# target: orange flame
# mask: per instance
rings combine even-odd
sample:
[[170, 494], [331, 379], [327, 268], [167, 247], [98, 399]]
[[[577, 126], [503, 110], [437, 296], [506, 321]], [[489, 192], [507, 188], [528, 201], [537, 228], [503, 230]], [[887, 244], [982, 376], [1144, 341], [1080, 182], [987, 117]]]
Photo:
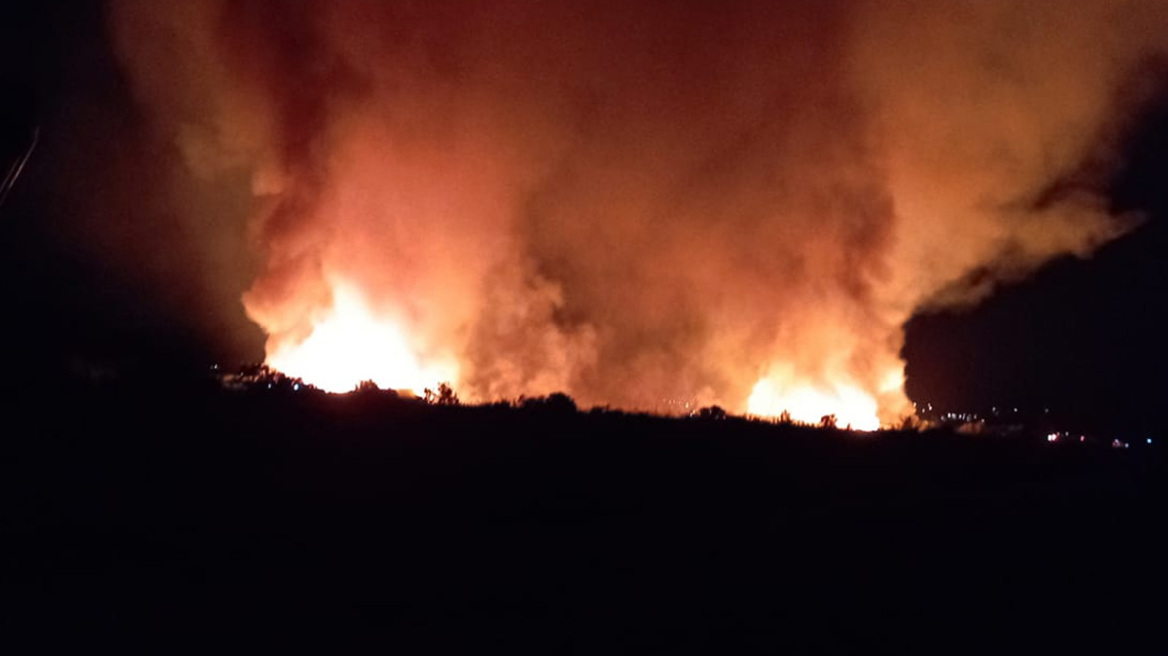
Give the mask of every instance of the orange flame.
[[371, 380], [381, 388], [412, 391], [434, 386], [443, 381], [454, 381], [457, 377], [457, 366], [450, 361], [427, 362], [420, 358], [399, 326], [387, 317], [377, 316], [362, 296], [354, 288], [341, 284], [333, 287], [333, 306], [319, 319], [314, 321], [310, 335], [299, 341], [285, 341], [271, 348], [267, 360], [269, 365], [287, 375], [302, 378], [308, 383], [330, 392], [344, 392], [352, 390], [362, 381]]
[[817, 383], [797, 377], [790, 367], [776, 366], [756, 383], [747, 402], [747, 409], [750, 414], [767, 417], [779, 417], [785, 412], [793, 421], [806, 424], [818, 424], [829, 415], [834, 416], [838, 426], [863, 431], [875, 431], [886, 425], [881, 416], [881, 398], [900, 392], [903, 388], [904, 378], [903, 369], [890, 368], [879, 385], [878, 393], [874, 394], [855, 384], [845, 375], [836, 375]]
[[805, 384], [789, 384], [770, 378], [761, 378], [754, 387], [747, 403], [749, 413], [762, 416], [780, 416], [785, 410], [795, 422], [817, 425], [825, 416], [834, 415], [839, 426], [849, 426], [854, 429], [866, 431], [877, 430], [882, 425], [877, 415], [878, 403], [874, 397], [853, 385], [841, 383], [819, 385]]

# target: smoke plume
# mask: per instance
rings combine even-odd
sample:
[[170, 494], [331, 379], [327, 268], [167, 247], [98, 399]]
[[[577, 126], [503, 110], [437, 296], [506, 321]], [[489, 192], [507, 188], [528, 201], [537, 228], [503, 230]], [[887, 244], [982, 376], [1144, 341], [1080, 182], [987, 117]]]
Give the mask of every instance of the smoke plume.
[[912, 410], [903, 392], [902, 326], [915, 312], [970, 304], [1061, 254], [1086, 255], [1131, 227], [1131, 219], [1111, 216], [1095, 186], [1129, 106], [1118, 90], [1168, 44], [1168, 3], [1144, 0], [1075, 3], [1005, 0], [857, 2], [488, 0], [479, 2], [206, 0], [178, 3], [125, 0], [110, 4], [109, 28], [137, 96], [161, 138], [175, 145], [190, 175], [228, 187], [247, 179], [253, 197], [226, 212], [247, 226], [259, 273], [243, 299], [248, 315], [268, 333], [268, 358], [303, 344], [335, 309], [339, 294], [356, 294], [373, 314], [394, 324], [418, 368], [447, 374], [464, 398], [491, 399], [565, 391], [583, 403], [657, 409], [668, 399], [768, 412], [823, 398], [864, 405], [887, 423]]

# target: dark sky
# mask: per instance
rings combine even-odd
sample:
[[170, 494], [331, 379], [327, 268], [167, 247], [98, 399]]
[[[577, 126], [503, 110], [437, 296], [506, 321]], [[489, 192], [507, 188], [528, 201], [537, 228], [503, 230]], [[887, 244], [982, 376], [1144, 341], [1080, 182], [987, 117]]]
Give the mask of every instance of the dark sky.
[[[208, 361], [261, 360], [263, 335], [238, 311], [237, 323], [223, 327], [219, 313], [208, 311], [196, 288], [193, 269], [184, 258], [183, 233], [169, 217], [151, 210], [149, 200], [163, 180], [152, 172], [167, 165], [168, 153], [160, 152], [147, 140], [145, 122], [135, 105], [106, 38], [103, 2], [27, 3], [22, 9], [9, 9], [0, 25], [3, 57], [0, 68], [5, 100], [0, 120], [5, 166], [27, 146], [33, 128], [41, 130], [38, 146], [0, 213], [4, 228], [2, 286], [7, 302], [8, 327], [18, 359], [74, 369], [78, 363], [93, 361], [135, 366], [160, 360], [172, 366], [201, 367]], [[119, 192], [122, 171], [132, 171], [140, 195]], [[145, 273], [122, 265], [129, 260], [148, 265]]]
[[1146, 212], [1146, 222], [1133, 233], [1105, 246], [1089, 260], [1065, 258], [1042, 270], [1030, 280], [1002, 290], [984, 304], [969, 312], [918, 316], [907, 327], [908, 395], [918, 401], [929, 400], [940, 406], [979, 408], [1006, 406], [1050, 407], [1052, 412], [1095, 426], [1119, 425], [1131, 430], [1165, 428], [1164, 408], [1168, 393], [1168, 352], [1164, 322], [1168, 314], [1168, 227], [1168, 191], [1163, 182], [1168, 169], [1168, 102], [1155, 104], [1135, 125], [1125, 143], [1124, 164], [1114, 177], [1110, 196], [1115, 209]]
[[[6, 327], [12, 367], [71, 367], [80, 362], [159, 363], [196, 367], [212, 362], [261, 358], [262, 335], [239, 314], [234, 320], [223, 320], [202, 306], [209, 302], [185, 284], [181, 255], [168, 259], [169, 245], [183, 237], [157, 225], [158, 267], [174, 269], [173, 284], [162, 288], [112, 265], [101, 252], [118, 244], [97, 237], [110, 227], [91, 224], [102, 220], [131, 231], [142, 214], [132, 199], [105, 203], [113, 209], [98, 217], [81, 216], [75, 198], [102, 197], [101, 176], [115, 174], [124, 158], [165, 158], [146, 144], [128, 87], [105, 40], [101, 3], [32, 3], [24, 9], [6, 9], [0, 24], [0, 81], [5, 99], [0, 110], [0, 144], [4, 168], [26, 147], [33, 128], [40, 126], [41, 143], [0, 213]], [[919, 316], [908, 324], [906, 349], [909, 398], [957, 409], [997, 406], [1050, 407], [1053, 414], [1088, 427], [1164, 431], [1168, 386], [1168, 349], [1164, 332], [1168, 205], [1168, 100], [1153, 104], [1129, 129], [1110, 194], [1115, 209], [1145, 211], [1146, 223], [1129, 235], [1107, 245], [1088, 260], [1064, 258], [970, 310]], [[142, 179], [143, 195], [156, 180]]]

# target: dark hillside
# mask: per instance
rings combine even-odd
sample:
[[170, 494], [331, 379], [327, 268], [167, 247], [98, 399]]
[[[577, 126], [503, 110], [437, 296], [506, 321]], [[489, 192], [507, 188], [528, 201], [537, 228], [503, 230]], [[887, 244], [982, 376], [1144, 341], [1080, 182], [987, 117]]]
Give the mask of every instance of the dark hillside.
[[234, 392], [166, 383], [141, 389], [114, 385], [11, 393], [3, 460], [5, 569], [6, 635], [33, 638], [38, 643], [180, 645], [242, 633], [262, 642], [322, 639], [330, 651], [348, 642], [406, 653], [496, 652], [579, 653], [776, 653], [1023, 651], [1087, 645], [1112, 654], [1162, 638], [1153, 628], [1162, 625], [1164, 460], [1158, 449], [1049, 444], [1035, 437], [979, 438], [940, 433], [869, 436], [727, 419], [667, 419], [530, 404], [523, 408], [432, 406], [375, 392], [342, 397], [286, 392]]

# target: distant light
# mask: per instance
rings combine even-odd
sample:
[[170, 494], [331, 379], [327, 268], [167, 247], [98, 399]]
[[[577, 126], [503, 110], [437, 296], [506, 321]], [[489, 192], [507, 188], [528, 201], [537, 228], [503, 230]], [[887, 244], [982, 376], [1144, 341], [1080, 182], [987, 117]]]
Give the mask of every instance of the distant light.
[[1058, 433], [1050, 433], [1047, 437], [1048, 442], [1053, 442], [1057, 441], [1058, 437]]
[[1080, 438], [1080, 442], [1084, 442], [1086, 437], [1081, 435]]
[[1147, 438], [1146, 443], [1148, 444], [1152, 444], [1153, 441], [1152, 438]]
[[300, 387], [299, 383], [294, 383], [293, 388], [294, 391], [299, 391]]

